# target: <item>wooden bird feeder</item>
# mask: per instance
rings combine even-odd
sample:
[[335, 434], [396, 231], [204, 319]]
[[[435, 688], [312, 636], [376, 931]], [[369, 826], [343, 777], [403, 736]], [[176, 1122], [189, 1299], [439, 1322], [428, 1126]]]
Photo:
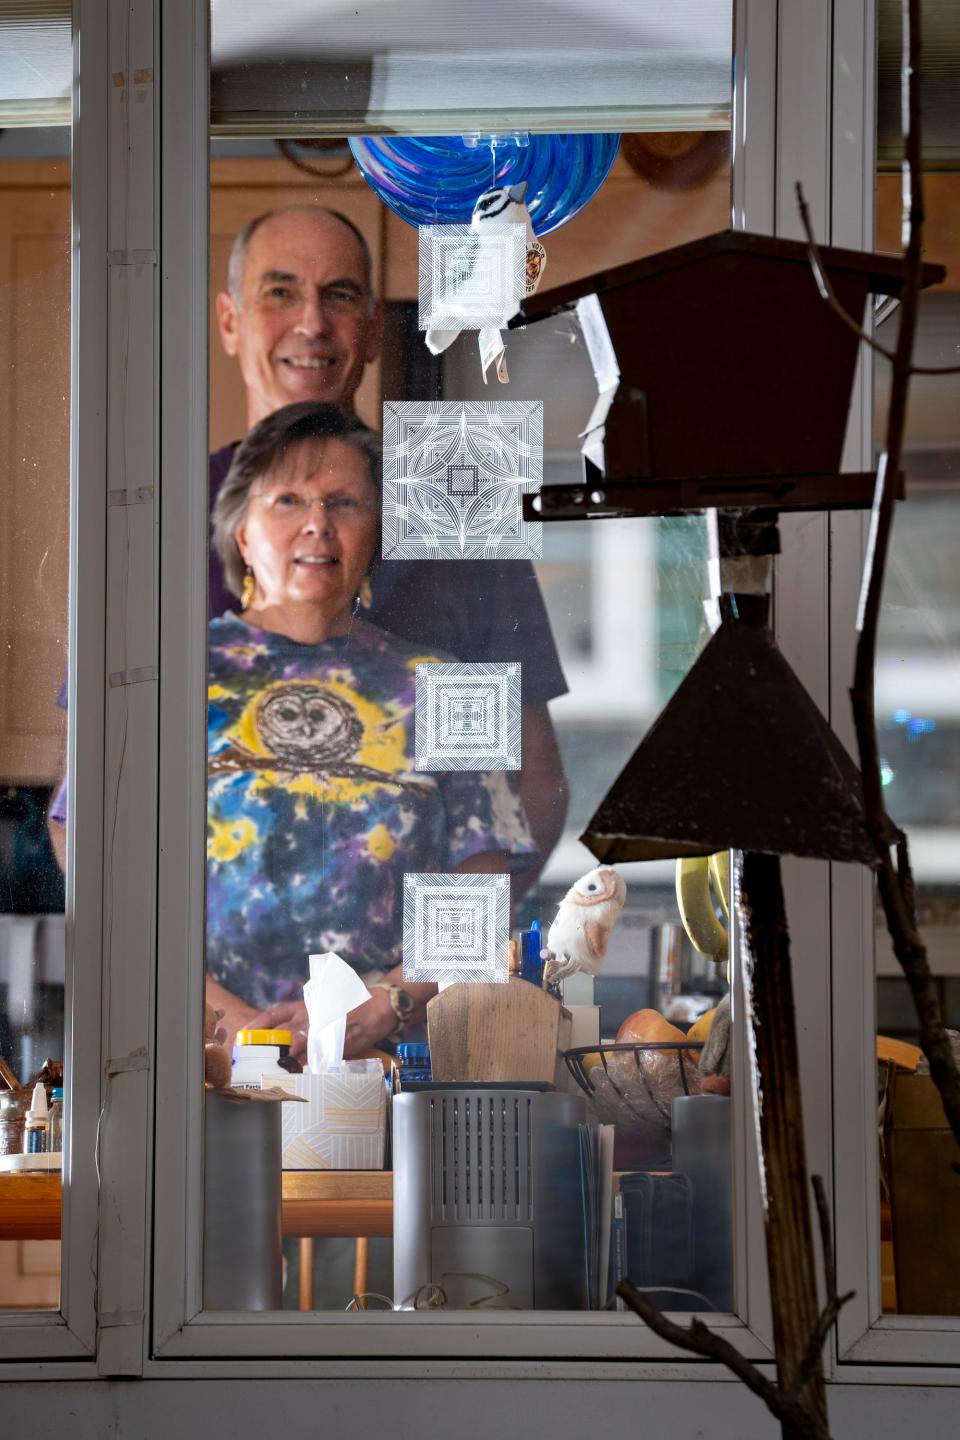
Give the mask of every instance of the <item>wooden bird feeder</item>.
[[[690, 513], [711, 506], [770, 506], [777, 509], [858, 508], [871, 503], [873, 474], [839, 474], [859, 341], [820, 298], [805, 243], [727, 230], [549, 291], [528, 300], [510, 328], [577, 310], [593, 359], [604, 350], [603, 325], [620, 376], [601, 365], [597, 382], [605, 389], [589, 424], [584, 450], [584, 486], [550, 487], [525, 501], [525, 513], [532, 519], [581, 519], [591, 515]], [[858, 324], [863, 322], [868, 294], [899, 296], [903, 282], [902, 258], [824, 247], [821, 260], [840, 304]], [[942, 266], [924, 265], [925, 286], [944, 278]]]

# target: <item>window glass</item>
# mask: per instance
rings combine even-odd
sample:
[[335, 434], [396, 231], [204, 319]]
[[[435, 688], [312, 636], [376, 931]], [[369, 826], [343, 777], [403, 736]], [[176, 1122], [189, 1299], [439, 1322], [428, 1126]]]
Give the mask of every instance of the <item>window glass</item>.
[[[912, 379], [904, 462], [908, 499], [897, 507], [880, 628], [877, 676], [877, 719], [889, 814], [908, 832], [918, 893], [919, 920], [944, 1017], [960, 1052], [960, 974], [957, 939], [960, 928], [960, 804], [957, 781], [960, 764], [960, 612], [956, 512], [960, 475], [960, 376], [916, 376]], [[879, 1065], [881, 1140], [881, 1270], [883, 1311], [904, 1314], [960, 1314], [960, 1293], [954, 1279], [960, 1242], [955, 1203], [954, 1145], [930, 1075], [909, 1073], [918, 1056], [907, 1047], [897, 1064], [884, 1058]], [[960, 149], [951, 101], [937, 79], [955, 41], [956, 26], [934, 6], [924, 6], [925, 67], [932, 81], [924, 92], [925, 256], [947, 267], [947, 282], [922, 295], [915, 363], [938, 367], [956, 365], [960, 298], [957, 277], [960, 260]], [[881, 102], [886, 74], [891, 103], [881, 107], [881, 166], [877, 190], [877, 249], [893, 252], [900, 250], [900, 177], [896, 172], [897, 112], [892, 100], [899, 69], [899, 19], [881, 6]], [[880, 1036], [916, 1046], [918, 1025], [907, 982], [896, 961], [878, 901], [876, 940], [877, 1019]], [[881, 359], [875, 369], [875, 439], [883, 447], [890, 369]], [[896, 313], [877, 332], [885, 345], [896, 343]], [[886, 1057], [890, 1048], [879, 1041], [879, 1054]]]
[[[0, 1310], [57, 1308], [60, 1292], [59, 1216], [62, 1097], [64, 1042], [64, 795], [58, 795], [65, 762], [67, 596], [69, 540], [70, 308], [70, 149], [68, 128], [32, 128], [24, 111], [25, 125], [0, 131], [0, 405], [6, 418], [0, 437], [0, 1059]], [[49, 1115], [42, 1123], [40, 1097], [33, 1109], [37, 1078]], [[7, 121], [13, 102], [4, 90]]]
[[[595, 365], [573, 313], [505, 334], [507, 379], [482, 366], [476, 323], [455, 337], [448, 303], [502, 305], [495, 286], [512, 275], [509, 244], [482, 254], [461, 234], [454, 261], [400, 215], [406, 179], [387, 205], [356, 163], [378, 178], [371, 108], [347, 114], [341, 135], [290, 106], [272, 50], [256, 73], [238, 45], [226, 104], [216, 5], [213, 10], [214, 138], [211, 143], [210, 472], [215, 551], [210, 592], [207, 925], [207, 997], [232, 1050], [234, 1082], [297, 1091], [302, 1099], [242, 1105], [207, 1095], [205, 1307], [343, 1310], [349, 1306], [540, 1309], [603, 1308], [626, 1243], [628, 1273], [670, 1309], [730, 1309], [729, 1100], [704, 1134], [697, 1105], [672, 1129], [672, 1102], [701, 1099], [698, 1040], [727, 988], [725, 968], [695, 949], [681, 925], [671, 861], [601, 870], [578, 836], [705, 641], [705, 519], [637, 518], [537, 525], [505, 502], [504, 475], [547, 485], [580, 483], [582, 437], [599, 392]], [[613, 163], [579, 213], [543, 236], [545, 290], [729, 226], [729, 138], [705, 124], [679, 132], [665, 112], [652, 132], [586, 136]], [[555, 916], [571, 918], [602, 889], [596, 924], [571, 949], [592, 972], [564, 975], [554, 995], [507, 972], [512, 956], [535, 969]], [[545, 136], [527, 113], [474, 137], [484, 167], [474, 192], [487, 191], [508, 147], [581, 143], [572, 122]], [[449, 171], [426, 224], [449, 222]], [[274, 1244], [277, 1187], [282, 1194], [285, 1265]], [[282, 1176], [269, 1169], [278, 1125], [282, 1132]], [[436, 306], [429, 349], [418, 310]], [[722, 902], [706, 887], [703, 904], [716, 921]], [[399, 171], [424, 163], [422, 152], [406, 151]], [[729, 25], [722, 102], [729, 103]], [[306, 1010], [309, 956], [318, 957]], [[532, 249], [524, 231], [520, 280]], [[400, 133], [424, 133], [408, 114]]]

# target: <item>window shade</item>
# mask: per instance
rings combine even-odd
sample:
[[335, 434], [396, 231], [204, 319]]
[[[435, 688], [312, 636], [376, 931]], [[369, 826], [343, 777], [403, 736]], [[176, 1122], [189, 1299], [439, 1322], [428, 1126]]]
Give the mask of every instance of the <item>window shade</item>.
[[21, 126], [70, 124], [71, 116], [72, 60], [72, 0], [0, 0], [0, 129]]
[[[921, 0], [922, 75], [922, 145], [925, 170], [957, 170], [960, 166], [960, 5], [956, 0]], [[902, 49], [902, 0], [880, 0], [878, 18], [878, 167], [885, 171], [899, 171], [902, 161], [901, 73]]]
[[725, 129], [729, 127], [732, 59], [732, 0], [555, 0], [549, 6], [526, 0], [301, 0], [211, 0], [211, 120], [215, 134], [459, 133], [471, 130]]

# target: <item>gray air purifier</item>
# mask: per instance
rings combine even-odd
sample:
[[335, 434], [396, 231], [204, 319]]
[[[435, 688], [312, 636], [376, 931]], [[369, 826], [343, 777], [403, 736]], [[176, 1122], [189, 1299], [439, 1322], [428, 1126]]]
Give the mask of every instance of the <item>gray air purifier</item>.
[[587, 1305], [584, 1223], [578, 1126], [586, 1120], [584, 1098], [520, 1083], [433, 1085], [396, 1095], [393, 1100], [394, 1214], [394, 1303], [411, 1310], [422, 1287], [441, 1286], [448, 1308], [581, 1309]]

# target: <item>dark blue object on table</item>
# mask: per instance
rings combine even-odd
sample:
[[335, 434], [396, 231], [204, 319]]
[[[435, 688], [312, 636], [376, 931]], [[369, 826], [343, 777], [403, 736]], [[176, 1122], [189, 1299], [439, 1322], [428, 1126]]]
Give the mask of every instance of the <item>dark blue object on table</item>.
[[520, 933], [521, 957], [520, 977], [540, 987], [543, 979], [543, 961], [540, 953], [543, 946], [543, 940], [540, 922], [536, 919], [531, 922], [531, 929]]

